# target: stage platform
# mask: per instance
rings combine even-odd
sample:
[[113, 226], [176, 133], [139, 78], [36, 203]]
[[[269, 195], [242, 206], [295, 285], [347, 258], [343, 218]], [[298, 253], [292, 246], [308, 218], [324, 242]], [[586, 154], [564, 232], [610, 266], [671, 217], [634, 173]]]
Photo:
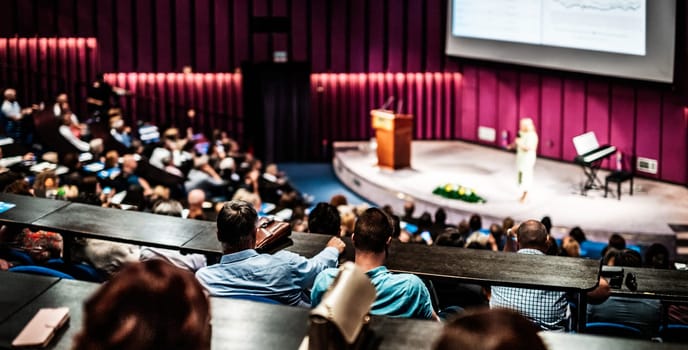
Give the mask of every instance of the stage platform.
[[[635, 177], [633, 196], [629, 195], [629, 182], [623, 183], [621, 201], [615, 197], [616, 185], [610, 185], [610, 196], [604, 199], [604, 190], [589, 190], [586, 196], [581, 195], [580, 188], [585, 179], [582, 169], [575, 164], [543, 159], [536, 161], [534, 186], [525, 204], [519, 202], [520, 193], [516, 183], [515, 153], [459, 141], [414, 141], [412, 147], [411, 168], [394, 171], [378, 168], [375, 151], [369, 142], [335, 142], [333, 163], [335, 174], [347, 187], [376, 205], [390, 204], [396, 212], [403, 212], [403, 202], [410, 197], [416, 202], [416, 217], [426, 210], [433, 214], [439, 206], [448, 212], [448, 222], [454, 224], [474, 213], [481, 214], [485, 226], [509, 216], [518, 221], [541, 218], [546, 215], [550, 216], [555, 227], [553, 234], [557, 239], [567, 234], [571, 227], [580, 226], [591, 240], [604, 241], [614, 232], [622, 234], [629, 243], [647, 246], [656, 242], [665, 244], [671, 252], [676, 252], [676, 234], [669, 225], [688, 225], [688, 188], [681, 186]], [[447, 183], [458, 184], [475, 190], [477, 194], [486, 199], [486, 203], [476, 204], [444, 198], [431, 193], [436, 187]], [[607, 172], [599, 171], [599, 178], [603, 181]]]

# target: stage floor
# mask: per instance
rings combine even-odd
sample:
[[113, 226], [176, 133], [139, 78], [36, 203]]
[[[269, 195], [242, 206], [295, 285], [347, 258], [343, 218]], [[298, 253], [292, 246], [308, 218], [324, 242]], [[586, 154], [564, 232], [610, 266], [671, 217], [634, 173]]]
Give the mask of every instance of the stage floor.
[[[485, 226], [492, 222], [500, 222], [506, 215], [518, 220], [539, 219], [546, 215], [550, 216], [556, 229], [554, 235], [558, 237], [565, 235], [573, 226], [580, 226], [592, 240], [605, 241], [611, 233], [619, 232], [631, 243], [646, 245], [656, 242], [666, 244], [671, 251], [675, 251], [676, 235], [668, 224], [688, 224], [688, 188], [652, 180], [635, 178], [633, 196], [629, 195], [629, 182], [623, 183], [621, 201], [615, 197], [616, 185], [610, 185], [610, 196], [604, 199], [604, 190], [589, 190], [586, 197], [580, 194], [580, 187], [585, 179], [582, 169], [574, 164], [542, 159], [536, 161], [534, 186], [526, 203], [519, 203], [520, 193], [516, 184], [515, 153], [458, 141], [414, 141], [412, 145], [412, 168], [393, 171], [377, 167], [377, 157], [369, 142], [338, 142], [334, 144], [335, 152], [333, 162], [335, 173], [344, 184], [363, 197], [380, 206], [390, 204], [396, 212], [403, 212], [403, 203], [407, 197], [416, 201], [416, 216], [427, 210], [432, 213], [440, 206], [446, 209], [450, 223], [456, 223], [474, 213], [481, 214]], [[458, 184], [473, 189], [488, 202], [481, 204], [474, 204], [443, 198], [431, 193], [435, 188], [446, 183]], [[605, 171], [600, 171], [598, 177], [604, 181]]]

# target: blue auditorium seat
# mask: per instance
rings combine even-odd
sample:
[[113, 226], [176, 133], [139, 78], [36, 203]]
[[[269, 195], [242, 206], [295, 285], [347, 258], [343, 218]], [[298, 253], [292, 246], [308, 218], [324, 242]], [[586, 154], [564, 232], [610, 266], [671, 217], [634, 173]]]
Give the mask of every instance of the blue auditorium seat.
[[247, 300], [251, 301], [260, 302], [268, 304], [271, 304], [280, 305], [281, 303], [273, 299], [266, 297], [251, 295], [235, 295], [237, 296], [232, 296], [229, 298], [234, 299]]
[[659, 335], [663, 342], [671, 342], [688, 343], [688, 325], [678, 324], [668, 324], [670, 325], [660, 327]]
[[78, 280], [93, 282], [103, 282], [105, 278], [98, 270], [90, 265], [83, 263], [66, 263], [60, 258], [48, 260], [43, 266], [62, 272], [71, 276]]
[[47, 276], [56, 277], [64, 279], [68, 279], [72, 280], [75, 279], [71, 276], [62, 272], [45, 267], [34, 265], [29, 266], [16, 266], [9, 269], [9, 271], [14, 272], [30, 274]]
[[588, 334], [604, 335], [607, 336], [628, 338], [637, 339], [642, 339], [644, 338], [641, 331], [637, 328], [618, 323], [604, 322], [591, 322], [586, 324], [586, 328], [585, 333]]

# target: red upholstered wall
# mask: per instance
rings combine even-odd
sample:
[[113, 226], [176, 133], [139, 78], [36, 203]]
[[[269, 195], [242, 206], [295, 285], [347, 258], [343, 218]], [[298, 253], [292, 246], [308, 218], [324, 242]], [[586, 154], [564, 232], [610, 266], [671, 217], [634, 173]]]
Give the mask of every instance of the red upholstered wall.
[[[381, 104], [388, 95], [404, 96], [405, 103], [417, 117], [416, 137], [426, 139], [461, 139], [476, 141], [478, 125], [514, 132], [519, 117], [530, 116], [535, 119], [541, 135], [540, 153], [544, 156], [569, 161], [574, 157], [571, 137], [592, 129], [601, 141], [614, 144], [626, 153], [659, 160], [658, 178], [677, 183], [688, 183], [688, 142], [685, 92], [677, 93], [669, 86], [460, 60], [443, 55], [447, 0], [358, 0], [340, 1], [306, 0], [69, 0], [43, 1], [3, 0], [3, 10], [0, 14], [0, 36], [91, 36], [97, 38], [102, 68], [110, 72], [178, 72], [188, 64], [197, 72], [234, 72], [241, 62], [271, 60], [273, 50], [285, 50], [291, 60], [310, 61], [313, 72], [313, 112], [316, 116], [316, 138], [329, 140], [365, 139], [370, 136], [367, 110]], [[679, 1], [677, 65], [680, 91], [686, 83], [687, 12], [685, 4]], [[289, 33], [268, 34], [251, 32], [251, 16], [284, 16], [290, 19]], [[211, 97], [196, 99], [196, 108], [205, 109], [205, 100]], [[205, 87], [196, 85], [194, 94], [206, 96]], [[357, 73], [374, 73], [362, 77]]]
[[[13, 87], [18, 89], [18, 99], [26, 105], [43, 101], [52, 101], [56, 92], [66, 92], [73, 96], [84, 96], [86, 92], [85, 82], [94, 77], [98, 58], [97, 42], [95, 38], [0, 38], [0, 88]], [[77, 104], [71, 107], [79, 112], [81, 106]]]

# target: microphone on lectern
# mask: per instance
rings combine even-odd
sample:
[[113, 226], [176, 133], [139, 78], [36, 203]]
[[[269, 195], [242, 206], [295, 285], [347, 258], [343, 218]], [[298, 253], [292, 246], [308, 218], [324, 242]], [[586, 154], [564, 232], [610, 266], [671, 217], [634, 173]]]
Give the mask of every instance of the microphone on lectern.
[[380, 109], [384, 110], [386, 109], [394, 102], [395, 98], [394, 96], [390, 96], [387, 100], [382, 106]]

